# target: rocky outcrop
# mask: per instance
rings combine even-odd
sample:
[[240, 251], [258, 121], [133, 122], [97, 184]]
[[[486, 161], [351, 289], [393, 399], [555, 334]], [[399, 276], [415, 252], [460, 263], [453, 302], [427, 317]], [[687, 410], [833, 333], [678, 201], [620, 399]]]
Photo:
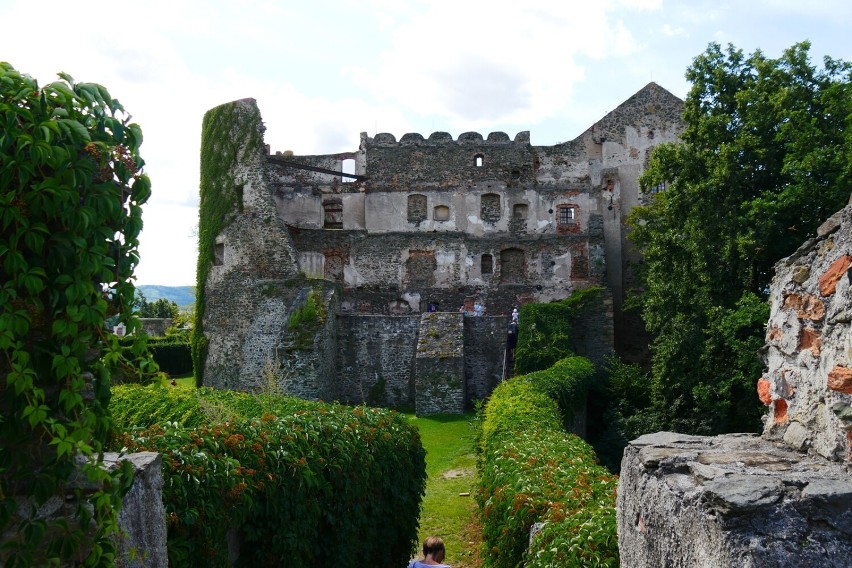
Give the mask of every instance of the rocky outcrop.
[[621, 565], [627, 567], [736, 567], [741, 568], [805, 566], [814, 567], [847, 567], [852, 565], [852, 480], [843, 464], [801, 454], [774, 442], [750, 435], [703, 437], [662, 432], [644, 436], [630, 443], [625, 452], [618, 492], [618, 524]]

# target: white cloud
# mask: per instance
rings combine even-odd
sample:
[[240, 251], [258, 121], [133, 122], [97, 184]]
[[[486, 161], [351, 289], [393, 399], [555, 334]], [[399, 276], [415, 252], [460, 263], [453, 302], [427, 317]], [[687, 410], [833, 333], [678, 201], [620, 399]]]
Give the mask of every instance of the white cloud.
[[661, 30], [663, 34], [670, 37], [679, 36], [689, 36], [685, 28], [678, 26], [676, 28], [667, 23], [662, 26]]

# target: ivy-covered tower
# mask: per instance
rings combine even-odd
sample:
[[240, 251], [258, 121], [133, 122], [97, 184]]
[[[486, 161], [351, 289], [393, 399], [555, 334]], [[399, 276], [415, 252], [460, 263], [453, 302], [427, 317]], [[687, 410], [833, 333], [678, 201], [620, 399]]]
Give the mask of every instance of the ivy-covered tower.
[[199, 236], [196, 319], [193, 341], [193, 355], [198, 384], [249, 391], [264, 379], [263, 367], [276, 368], [275, 362], [266, 360], [279, 342], [280, 329], [286, 328], [288, 313], [297, 294], [288, 284], [298, 273], [294, 247], [282, 222], [276, 212], [266, 175], [262, 120], [255, 99], [243, 99], [215, 107], [205, 114], [202, 129]]

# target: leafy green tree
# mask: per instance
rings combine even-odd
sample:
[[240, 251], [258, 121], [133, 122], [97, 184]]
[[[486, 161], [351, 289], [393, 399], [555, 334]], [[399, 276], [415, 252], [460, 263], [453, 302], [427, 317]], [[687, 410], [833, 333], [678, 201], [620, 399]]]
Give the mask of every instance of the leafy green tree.
[[[60, 73], [60, 80], [40, 88], [35, 80], [0, 61], [0, 377], [0, 564], [9, 567], [58, 565], [107, 566], [116, 562], [113, 542], [122, 494], [133, 480], [129, 464], [109, 474], [102, 467], [104, 445], [111, 422], [107, 410], [112, 375], [132, 367], [138, 374], [150, 365], [142, 339], [134, 342], [127, 354], [139, 360], [129, 365], [116, 337], [106, 331], [104, 321], [114, 314], [132, 331], [139, 328], [131, 310], [133, 295], [132, 273], [138, 261], [138, 236], [142, 226], [141, 207], [151, 193], [138, 150], [143, 138], [140, 129], [101, 85], [74, 82], [70, 76]], [[54, 518], [44, 518], [35, 513], [53, 497], [62, 504]]]
[[148, 301], [141, 291], [137, 289], [134, 304], [135, 310], [139, 317], [144, 318], [177, 318], [179, 314], [179, 308], [176, 302], [164, 298], [160, 298], [154, 301]]
[[793, 45], [778, 59], [767, 58], [759, 50], [747, 57], [731, 45], [725, 52], [715, 43], [694, 60], [686, 75], [693, 85], [685, 103], [684, 117], [687, 125], [679, 143], [658, 146], [640, 182], [644, 189], [667, 184], [649, 206], [636, 208], [631, 215], [632, 239], [644, 253], [643, 286], [636, 302], [653, 337], [652, 385], [654, 406], [662, 418], [662, 427], [688, 432], [705, 433], [759, 429], [759, 408], [753, 386], [763, 368], [758, 356], [768, 312], [765, 303], [774, 263], [796, 250], [828, 216], [845, 205], [850, 193], [852, 168], [852, 88], [849, 63], [826, 57], [820, 70], [810, 62], [808, 42]]

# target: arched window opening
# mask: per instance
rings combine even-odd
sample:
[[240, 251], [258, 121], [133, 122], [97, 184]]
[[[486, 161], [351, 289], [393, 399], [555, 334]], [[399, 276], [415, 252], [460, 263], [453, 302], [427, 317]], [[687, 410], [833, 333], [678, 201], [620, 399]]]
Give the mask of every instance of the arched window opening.
[[520, 220], [526, 220], [528, 215], [528, 204], [515, 204], [513, 207], [513, 219]]
[[476, 154], [474, 157], [474, 163], [476, 167], [482, 167], [484, 164], [484, 155], [482, 154]]

